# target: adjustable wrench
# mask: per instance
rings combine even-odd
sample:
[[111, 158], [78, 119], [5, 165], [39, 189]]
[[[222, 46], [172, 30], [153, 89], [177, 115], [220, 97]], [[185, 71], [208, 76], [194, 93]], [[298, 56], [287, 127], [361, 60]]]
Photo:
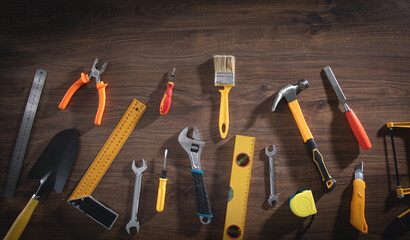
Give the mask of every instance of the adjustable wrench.
[[272, 206], [273, 206], [273, 202], [274, 200], [277, 204], [278, 202], [278, 197], [276, 193], [275, 186], [275, 171], [274, 156], [276, 155], [277, 151], [277, 149], [275, 145], [272, 145], [273, 149], [272, 151], [269, 151], [268, 147], [270, 146], [265, 147], [265, 153], [269, 158], [269, 163], [270, 181], [270, 195], [268, 201], [268, 203]]
[[193, 130], [192, 139], [187, 137], [188, 127], [186, 127], [180, 132], [178, 139], [179, 143], [188, 154], [190, 159], [191, 165], [191, 170], [193, 178], [195, 188], [195, 197], [197, 209], [197, 215], [199, 216], [201, 224], [208, 224], [211, 222], [211, 218], [213, 218], [208, 195], [203, 176], [203, 173], [200, 162], [200, 156], [205, 142], [201, 141], [196, 126]]
[[136, 166], [135, 159], [132, 164], [132, 169], [136, 176], [135, 181], [134, 189], [133, 202], [131, 216], [131, 218], [126, 226], [126, 231], [127, 229], [128, 234], [131, 234], [131, 228], [135, 227], [137, 231], [138, 234], [140, 229], [140, 224], [137, 218], [138, 212], [140, 194], [141, 188], [142, 174], [147, 168], [147, 164], [146, 160], [142, 159], [143, 165], [142, 167], [137, 168]]

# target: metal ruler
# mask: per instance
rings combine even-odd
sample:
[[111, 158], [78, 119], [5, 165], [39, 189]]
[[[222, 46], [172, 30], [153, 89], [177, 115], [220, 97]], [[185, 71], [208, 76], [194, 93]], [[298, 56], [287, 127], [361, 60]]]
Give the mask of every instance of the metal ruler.
[[47, 74], [46, 70], [38, 69], [35, 74], [31, 89], [18, 135], [18, 136], [11, 163], [6, 183], [5, 190], [2, 196], [9, 198], [13, 198], [16, 190], [22, 165], [26, 150], [32, 127], [40, 98]]
[[232, 166], [230, 182], [230, 187], [225, 222], [223, 237], [224, 240], [239, 239], [243, 239], [248, 199], [249, 190], [251, 175], [255, 142], [255, 138], [246, 136], [236, 135]]
[[68, 202], [76, 207], [83, 212], [108, 229], [110, 229], [118, 217], [118, 214], [93, 198], [91, 195], [115, 158], [125, 143], [147, 108], [144, 104], [135, 99], [131, 103], [115, 128], [79, 183], [70, 197]]

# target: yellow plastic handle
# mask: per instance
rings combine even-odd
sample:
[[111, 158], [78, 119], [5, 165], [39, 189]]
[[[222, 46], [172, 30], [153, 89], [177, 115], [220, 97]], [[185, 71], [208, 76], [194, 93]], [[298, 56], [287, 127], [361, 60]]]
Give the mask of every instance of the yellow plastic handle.
[[228, 96], [229, 92], [233, 86], [222, 86], [225, 88], [222, 90], [218, 90], [221, 94], [220, 108], [219, 121], [219, 128], [220, 134], [222, 139], [225, 139], [227, 135], [229, 127], [229, 105]]
[[299, 104], [297, 100], [295, 100], [293, 101], [288, 103], [290, 109], [296, 122], [298, 127], [300, 131], [304, 142], [305, 142], [313, 137], [307, 124], [304, 117]]
[[24, 209], [22, 211], [12, 225], [4, 239], [5, 240], [18, 240], [24, 230], [30, 219], [34, 210], [39, 202], [39, 201], [33, 198], [31, 198]]
[[166, 189], [167, 178], [159, 178], [160, 182], [159, 183], [158, 193], [157, 200], [156, 210], [159, 212], [162, 212], [164, 208], [165, 197]]
[[95, 119], [95, 125], [101, 125], [101, 122], [103, 114], [105, 108], [106, 98], [105, 88], [106, 88], [108, 84], [104, 84], [104, 83], [105, 82], [101, 81], [96, 84], [97, 91], [98, 89], [99, 99], [99, 103], [97, 113]]
[[353, 183], [353, 195], [351, 205], [350, 223], [358, 230], [363, 233], [368, 233], [368, 227], [365, 218], [365, 183], [363, 180], [359, 179], [355, 179]]
[[72, 97], [75, 92], [82, 86], [89, 83], [90, 82], [89, 78], [87, 74], [81, 73], [81, 77], [69, 88], [61, 101], [58, 107], [61, 109], [65, 109]]

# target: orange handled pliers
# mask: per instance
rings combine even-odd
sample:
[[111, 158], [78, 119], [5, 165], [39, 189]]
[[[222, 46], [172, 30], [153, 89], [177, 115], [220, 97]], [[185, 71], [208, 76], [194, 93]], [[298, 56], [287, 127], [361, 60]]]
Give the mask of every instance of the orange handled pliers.
[[105, 88], [108, 86], [104, 82], [100, 80], [100, 77], [105, 70], [107, 63], [104, 63], [100, 70], [97, 69], [99, 60], [100, 59], [96, 58], [92, 67], [91, 72], [88, 76], [88, 74], [81, 73], [81, 77], [69, 88], [59, 105], [59, 109], [65, 109], [73, 95], [79, 88], [85, 84], [88, 84], [94, 76], [96, 80], [96, 87], [98, 91], [99, 97], [99, 104], [97, 112], [95, 119], [95, 125], [100, 125], [103, 113], [105, 108], [106, 97]]

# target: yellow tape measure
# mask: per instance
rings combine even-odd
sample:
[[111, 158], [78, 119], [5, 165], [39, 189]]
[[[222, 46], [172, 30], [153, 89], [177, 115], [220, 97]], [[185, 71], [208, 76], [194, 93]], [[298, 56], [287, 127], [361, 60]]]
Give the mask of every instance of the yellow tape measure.
[[147, 108], [144, 104], [135, 99], [133, 99], [123, 116], [94, 160], [70, 197], [69, 200], [81, 198], [91, 195], [115, 158], [125, 143]]
[[223, 237], [224, 240], [239, 239], [243, 239], [247, 206], [253, 158], [255, 142], [255, 138], [246, 136], [236, 135], [231, 174], [229, 196], [227, 207], [224, 230]]

